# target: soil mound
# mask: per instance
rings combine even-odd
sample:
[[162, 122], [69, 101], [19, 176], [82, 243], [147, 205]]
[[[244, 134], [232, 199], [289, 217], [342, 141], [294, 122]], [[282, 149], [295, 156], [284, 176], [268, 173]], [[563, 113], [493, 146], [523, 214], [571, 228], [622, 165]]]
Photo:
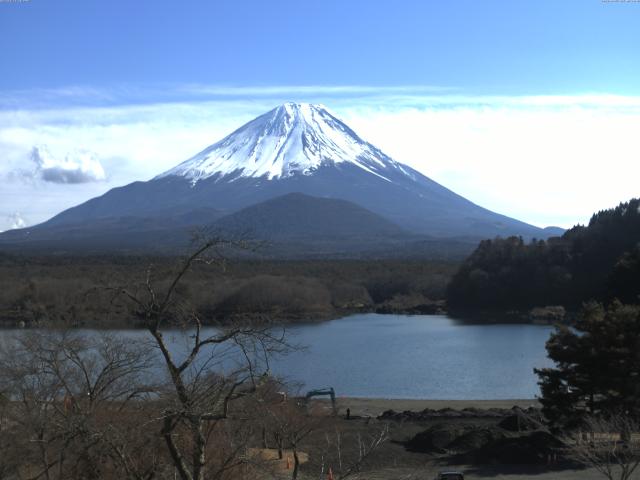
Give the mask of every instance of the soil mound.
[[463, 434], [457, 438], [447, 446], [447, 449], [453, 451], [461, 453], [479, 449], [495, 441], [505, 438], [505, 434], [501, 430], [494, 428], [477, 428]]
[[545, 428], [539, 420], [519, 409], [514, 409], [514, 413], [501, 420], [498, 424], [499, 427], [512, 432], [523, 432], [540, 430]]
[[465, 460], [477, 464], [526, 464], [530, 465], [547, 463], [550, 455], [557, 453], [564, 445], [562, 442], [552, 435], [543, 431], [538, 431], [524, 436], [498, 439], [464, 456]]
[[[487, 409], [471, 408], [466, 408], [459, 410], [450, 408], [434, 409], [427, 408], [419, 412], [409, 411], [397, 412], [393, 410], [388, 410], [382, 413], [378, 418], [382, 420], [390, 420], [402, 422], [405, 421], [420, 421], [438, 419], [483, 419], [492, 418], [501, 419], [513, 415], [516, 409], [506, 409], [492, 408]], [[539, 410], [532, 408], [525, 410], [517, 409], [528, 416], [535, 417], [539, 416]]]
[[451, 424], [444, 423], [435, 425], [426, 430], [415, 435], [412, 439], [408, 441], [406, 446], [408, 450], [417, 452], [428, 453], [447, 453], [449, 445], [462, 436], [474, 430], [474, 427], [469, 425]]

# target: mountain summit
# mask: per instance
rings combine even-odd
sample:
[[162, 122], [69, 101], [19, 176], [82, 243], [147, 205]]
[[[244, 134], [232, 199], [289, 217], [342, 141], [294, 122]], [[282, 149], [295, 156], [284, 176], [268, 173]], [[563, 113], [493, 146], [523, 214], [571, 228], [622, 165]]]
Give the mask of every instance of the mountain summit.
[[[322, 105], [286, 103], [258, 117], [184, 162], [146, 182], [136, 182], [117, 188], [61, 213], [41, 225], [0, 236], [0, 243], [19, 241], [46, 246], [55, 237], [61, 245], [72, 232], [76, 243], [107, 245], [111, 243], [120, 248], [137, 238], [136, 248], [143, 248], [150, 237], [159, 247], [167, 238], [185, 238], [187, 229], [214, 223], [219, 226], [260, 224], [269, 232], [269, 225], [280, 225], [278, 238], [288, 235], [311, 242], [324, 227], [332, 238], [376, 238], [375, 242], [389, 250], [388, 237], [394, 236], [397, 245], [401, 236], [435, 239], [456, 239], [470, 244], [484, 238], [514, 235], [543, 238], [556, 234], [482, 208], [409, 167], [394, 160], [363, 139]], [[347, 226], [363, 225], [360, 236]], [[283, 221], [296, 222], [295, 228], [284, 228]], [[394, 234], [379, 235], [381, 225]], [[300, 192], [304, 197], [289, 195]], [[270, 202], [279, 197], [285, 197], [280, 201]]]
[[406, 173], [401, 164], [391, 159], [374, 146], [366, 142], [322, 105], [290, 103], [285, 103], [246, 124], [223, 139], [172, 169], [156, 177], [180, 176], [188, 179], [193, 183], [212, 177], [224, 177], [229, 182], [241, 177], [264, 177], [269, 180], [286, 178], [297, 174], [311, 175], [325, 164], [349, 163], [369, 173], [386, 179], [385, 172], [391, 169]]

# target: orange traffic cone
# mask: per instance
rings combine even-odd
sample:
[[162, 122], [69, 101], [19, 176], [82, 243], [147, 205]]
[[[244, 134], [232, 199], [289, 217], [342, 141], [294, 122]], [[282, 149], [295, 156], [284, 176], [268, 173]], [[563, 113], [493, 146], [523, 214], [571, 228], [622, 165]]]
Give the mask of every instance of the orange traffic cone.
[[331, 467], [329, 467], [327, 478], [327, 480], [334, 480], [334, 476]]
[[287, 470], [291, 469], [291, 458], [289, 456], [287, 457], [286, 468]]

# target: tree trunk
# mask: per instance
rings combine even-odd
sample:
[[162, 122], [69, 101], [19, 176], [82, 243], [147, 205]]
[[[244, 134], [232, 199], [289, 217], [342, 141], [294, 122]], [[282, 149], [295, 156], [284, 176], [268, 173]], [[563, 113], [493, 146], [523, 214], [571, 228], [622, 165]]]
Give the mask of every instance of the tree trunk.
[[292, 450], [293, 450], [294, 463], [294, 467], [292, 475], [292, 480], [296, 480], [298, 475], [299, 467], [300, 461], [299, 463], [299, 458], [296, 446], [293, 446]]
[[193, 480], [191, 473], [190, 473], [182, 455], [176, 445], [172, 436], [173, 427], [171, 418], [167, 416], [164, 420], [164, 425], [161, 433], [164, 438], [177, 472], [180, 476], [181, 480]]
[[278, 459], [281, 460], [283, 459], [283, 440], [279, 433], [275, 432], [274, 434], [274, 438], [277, 446], [278, 452]]
[[192, 429], [194, 446], [193, 455], [193, 480], [204, 480], [205, 476], [206, 450], [206, 438], [203, 431], [203, 422], [197, 418], [196, 420], [192, 420]]

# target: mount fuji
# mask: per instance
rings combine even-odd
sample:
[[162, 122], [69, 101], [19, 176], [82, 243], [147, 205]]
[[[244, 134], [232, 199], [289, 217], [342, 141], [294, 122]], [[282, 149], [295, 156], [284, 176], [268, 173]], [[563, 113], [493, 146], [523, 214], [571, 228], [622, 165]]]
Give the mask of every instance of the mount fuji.
[[[286, 238], [288, 230], [281, 217], [290, 217], [291, 223], [311, 224], [315, 217], [320, 225], [310, 230], [308, 241], [312, 241], [324, 225], [360, 225], [360, 237], [420, 237], [440, 240], [454, 238], [470, 242], [489, 237], [514, 235], [542, 238], [562, 232], [558, 229], [542, 229], [480, 207], [409, 167], [394, 160], [361, 137], [322, 105], [286, 103], [258, 117], [184, 162], [146, 182], [136, 182], [117, 188], [61, 213], [44, 223], [31, 228], [7, 232], [0, 236], [0, 244], [23, 242], [44, 245], [74, 238], [80, 243], [97, 242], [105, 248], [121, 246], [133, 242], [142, 249], [153, 238], [156, 245], [163, 238], [179, 238], [190, 227], [198, 225], [245, 225], [249, 230], [259, 214], [261, 225], [278, 224], [278, 239]], [[355, 231], [330, 230], [327, 234], [335, 238], [353, 236]], [[291, 227], [300, 239], [300, 225]], [[251, 214], [243, 215], [243, 209], [252, 208]], [[281, 202], [267, 202], [281, 196]], [[174, 233], [159, 236], [160, 231]], [[243, 219], [254, 219], [243, 224]], [[266, 202], [260, 209], [254, 207]]]
[[195, 156], [156, 178], [179, 176], [189, 179], [194, 186], [200, 180], [215, 177], [226, 177], [226, 181], [248, 177], [272, 180], [285, 179], [298, 175], [311, 176], [323, 166], [356, 166], [368, 173], [390, 182], [384, 172], [395, 171], [413, 177], [405, 168], [359, 137], [347, 126], [321, 105], [287, 103], [255, 119]]

